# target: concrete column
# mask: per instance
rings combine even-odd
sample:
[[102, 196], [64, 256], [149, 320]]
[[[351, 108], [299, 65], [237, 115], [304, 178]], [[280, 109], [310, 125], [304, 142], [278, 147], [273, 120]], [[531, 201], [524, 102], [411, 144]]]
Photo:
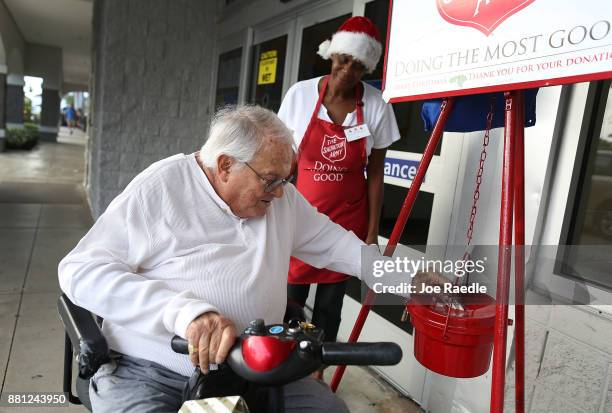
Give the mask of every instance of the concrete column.
[[23, 90], [24, 82], [23, 75], [9, 74], [6, 79], [6, 100], [5, 98], [6, 106], [6, 116], [5, 120], [6, 128], [23, 128], [24, 94]]
[[62, 81], [63, 64], [62, 59], [62, 49], [58, 47], [44, 45], [32, 43], [28, 43], [26, 49], [25, 62], [25, 72], [30, 76], [35, 76], [43, 79], [42, 90], [42, 96], [41, 119], [39, 130], [41, 140], [55, 142], [57, 141], [58, 127], [59, 124], [60, 98], [59, 90], [61, 89]]
[[46, 141], [53, 142], [57, 141], [60, 112], [61, 95], [58, 90], [43, 88], [42, 95], [42, 102], [40, 126], [39, 130], [41, 140]]
[[6, 121], [5, 113], [6, 83], [6, 74], [0, 71], [0, 152], [4, 151], [5, 147], [5, 125]]
[[93, 33], [93, 60], [92, 94], [89, 131], [88, 154], [89, 175], [87, 186], [94, 216], [99, 216], [115, 196], [140, 172], [155, 161], [174, 154], [195, 152], [203, 144], [209, 121], [210, 81], [214, 51], [216, 2], [197, 0], [166, 1], [130, 0], [96, 0], [94, 4]]

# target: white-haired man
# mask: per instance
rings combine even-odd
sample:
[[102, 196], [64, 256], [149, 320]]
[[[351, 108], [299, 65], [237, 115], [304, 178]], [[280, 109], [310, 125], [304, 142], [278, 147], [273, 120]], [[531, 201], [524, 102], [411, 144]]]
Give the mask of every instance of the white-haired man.
[[[90, 396], [94, 412], [120, 412], [135, 411], [176, 412], [180, 406], [182, 389], [195, 364], [207, 371], [210, 363], [223, 363], [238, 333], [254, 318], [262, 318], [268, 323], [281, 323], [287, 302], [286, 292], [289, 257], [295, 256], [310, 264], [359, 276], [361, 240], [316, 211], [288, 182], [294, 156], [292, 134], [273, 112], [255, 106], [222, 109], [213, 119], [207, 141], [199, 153], [173, 156], [155, 163], [138, 175], [112, 203], [76, 247], [59, 264], [60, 287], [73, 302], [104, 318], [103, 332], [114, 354], [112, 362], [102, 366], [90, 382]], [[345, 412], [347, 407], [322, 382], [307, 377], [284, 388], [286, 411]], [[189, 357], [174, 353], [170, 347], [171, 337], [176, 334], [187, 339], [194, 350]]]

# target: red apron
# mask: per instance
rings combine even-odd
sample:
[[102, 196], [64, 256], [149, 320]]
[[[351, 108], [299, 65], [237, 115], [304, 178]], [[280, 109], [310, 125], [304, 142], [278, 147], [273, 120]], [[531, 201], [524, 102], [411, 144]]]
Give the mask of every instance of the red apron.
[[[297, 162], [298, 173], [296, 187], [309, 202], [333, 221], [356, 234], [360, 239], [365, 240], [368, 226], [368, 205], [367, 188], [364, 172], [366, 161], [366, 137], [349, 142], [346, 138], [343, 126], [322, 120], [317, 117], [330, 79], [326, 77], [323, 81], [319, 97], [298, 151]], [[349, 276], [326, 269], [317, 269], [291, 256], [288, 280], [289, 284], [334, 283], [346, 280]], [[363, 124], [362, 89], [358, 83], [355, 92], [357, 124]]]

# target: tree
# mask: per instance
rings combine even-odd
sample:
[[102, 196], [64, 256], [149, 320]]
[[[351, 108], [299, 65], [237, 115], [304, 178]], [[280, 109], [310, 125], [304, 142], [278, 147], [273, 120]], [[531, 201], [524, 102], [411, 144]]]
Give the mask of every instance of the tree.
[[66, 95], [65, 95], [64, 99], [67, 105], [69, 106], [74, 105], [74, 96], [70, 93]]
[[23, 118], [24, 122], [34, 122], [33, 116], [32, 113], [32, 103], [31, 99], [26, 96], [24, 96], [23, 114]]

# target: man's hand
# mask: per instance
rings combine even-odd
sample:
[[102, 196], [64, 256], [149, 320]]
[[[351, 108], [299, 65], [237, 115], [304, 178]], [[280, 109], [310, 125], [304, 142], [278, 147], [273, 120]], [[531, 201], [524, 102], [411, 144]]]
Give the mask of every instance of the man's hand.
[[[432, 272], [419, 272], [415, 274], [412, 283], [415, 287], [416, 293], [412, 294], [415, 296], [424, 295], [419, 293], [419, 292], [423, 291], [423, 285], [434, 286], [440, 286], [442, 291], [444, 291], [444, 284], [448, 284], [452, 283], [451, 281], [439, 273], [431, 271]], [[445, 293], [433, 294], [437, 300], [437, 301], [449, 306], [453, 309], [463, 310], [462, 304], [457, 300]]]
[[[426, 272], [420, 271], [415, 274], [412, 281], [412, 285], [415, 287], [414, 291], [415, 291], [414, 295], [418, 295], [422, 291], [424, 285], [431, 286], [441, 286], [443, 291], [443, 285], [452, 282], [437, 272]], [[444, 297], [443, 293], [438, 296]]]
[[188, 326], [186, 333], [186, 338], [189, 344], [189, 356], [192, 363], [197, 366], [199, 363], [202, 373], [208, 373], [210, 363], [220, 364], [224, 362], [236, 338], [236, 328], [231, 320], [214, 312], [207, 312], [194, 319]]

